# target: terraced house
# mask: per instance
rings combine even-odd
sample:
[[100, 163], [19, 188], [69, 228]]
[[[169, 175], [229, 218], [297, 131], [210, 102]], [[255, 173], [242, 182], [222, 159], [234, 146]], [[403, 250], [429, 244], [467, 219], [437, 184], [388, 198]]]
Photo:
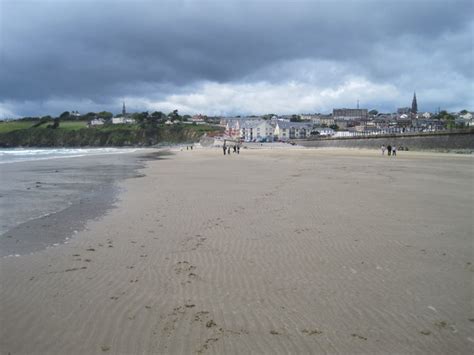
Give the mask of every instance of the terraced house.
[[274, 132], [274, 140], [285, 141], [291, 139], [301, 139], [310, 137], [313, 125], [311, 123], [299, 122], [291, 122], [278, 120], [275, 127]]
[[241, 131], [240, 129], [241, 137], [247, 142], [273, 142], [274, 128], [268, 121], [264, 120], [249, 120], [242, 122]]

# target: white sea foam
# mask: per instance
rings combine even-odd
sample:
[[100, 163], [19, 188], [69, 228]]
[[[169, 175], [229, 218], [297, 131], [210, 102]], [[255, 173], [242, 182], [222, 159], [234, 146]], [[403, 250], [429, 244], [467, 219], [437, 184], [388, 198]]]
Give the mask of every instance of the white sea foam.
[[14, 148], [16, 149], [0, 149], [0, 164], [7, 163], [31, 161], [36, 160], [40, 160], [60, 158], [67, 158], [80, 157], [88, 155], [119, 154], [135, 152], [143, 148], [72, 148], [30, 149]]

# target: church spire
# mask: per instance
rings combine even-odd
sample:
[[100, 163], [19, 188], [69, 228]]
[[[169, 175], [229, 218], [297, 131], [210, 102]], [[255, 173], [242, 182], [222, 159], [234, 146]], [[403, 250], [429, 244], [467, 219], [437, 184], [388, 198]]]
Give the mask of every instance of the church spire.
[[125, 103], [123, 100], [122, 115], [125, 116], [126, 114], [126, 110]]
[[416, 96], [416, 92], [414, 92], [413, 101], [412, 99], [412, 104], [411, 113], [415, 115], [418, 113], [417, 101]]

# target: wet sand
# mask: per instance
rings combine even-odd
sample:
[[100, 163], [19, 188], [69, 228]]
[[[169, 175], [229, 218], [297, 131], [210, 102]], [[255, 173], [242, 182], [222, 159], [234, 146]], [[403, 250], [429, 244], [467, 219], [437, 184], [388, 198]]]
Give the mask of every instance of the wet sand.
[[80, 157], [49, 159], [1, 164], [0, 207], [2, 214], [0, 229], [0, 256], [28, 254], [65, 241], [82, 229], [88, 220], [100, 217], [110, 209], [120, 189], [116, 183], [123, 179], [142, 176], [136, 171], [144, 167], [144, 162], [164, 153], [156, 149], [142, 149], [135, 152], [108, 154], [100, 154]]
[[65, 244], [29, 255], [0, 258], [0, 349], [3, 354], [42, 354], [267, 353], [371, 353], [471, 354], [474, 343], [473, 279], [474, 272], [473, 233], [473, 156], [407, 152], [391, 159], [369, 150], [242, 150], [240, 155], [223, 156], [219, 149], [199, 150], [177, 152], [162, 160], [148, 162], [142, 178], [125, 180], [121, 185], [124, 190], [114, 208], [101, 218], [87, 222], [85, 229]]

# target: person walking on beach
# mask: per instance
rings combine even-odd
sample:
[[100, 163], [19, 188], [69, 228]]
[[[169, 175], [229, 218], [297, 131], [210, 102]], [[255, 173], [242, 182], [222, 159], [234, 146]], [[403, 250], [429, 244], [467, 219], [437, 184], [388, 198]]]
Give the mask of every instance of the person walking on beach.
[[396, 156], [396, 151], [397, 149], [395, 145], [392, 149], [392, 156]]
[[387, 152], [388, 156], [392, 156], [391, 155], [392, 148], [391, 145], [388, 145], [387, 148]]
[[223, 149], [223, 154], [226, 155], [226, 152], [227, 148], [225, 143], [224, 142]]
[[240, 152], [240, 146], [238, 143], [237, 148], [237, 153], [239, 156]]
[[233, 152], [236, 153], [237, 149], [237, 147], [234, 143], [233, 150]]
[[231, 149], [229, 145], [227, 152], [228, 155], [230, 155], [231, 151]]
[[384, 155], [386, 149], [385, 145], [382, 145], [381, 147], [382, 155]]

